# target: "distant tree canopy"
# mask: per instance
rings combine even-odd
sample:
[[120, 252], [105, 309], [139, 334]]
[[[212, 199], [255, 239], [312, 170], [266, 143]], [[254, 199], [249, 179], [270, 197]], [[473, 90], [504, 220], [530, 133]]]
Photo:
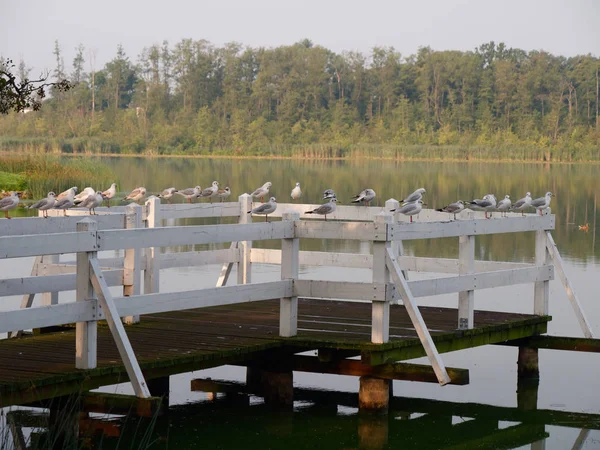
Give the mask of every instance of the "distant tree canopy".
[[[391, 47], [375, 47], [368, 56], [358, 52], [335, 53], [306, 39], [294, 45], [271, 48], [250, 48], [234, 42], [219, 48], [204, 40], [185, 39], [171, 46], [166, 42], [145, 48], [133, 63], [120, 45], [114, 58], [96, 71], [95, 53], [78, 46], [71, 73], [66, 73], [58, 44], [55, 48], [56, 61], [55, 80], [67, 77], [74, 87], [68, 92], [55, 88], [39, 113], [0, 118], [0, 135], [62, 139], [92, 139], [113, 144], [123, 152], [206, 153], [224, 149], [237, 153], [277, 152], [286, 147], [319, 144], [342, 148], [355, 144], [512, 145], [591, 147], [600, 146], [599, 99], [599, 58], [591, 55], [564, 57], [541, 51], [525, 51], [490, 42], [470, 51], [437, 51], [425, 46], [414, 55], [403, 56]], [[39, 107], [39, 103], [22, 103], [14, 82], [5, 72], [0, 72], [4, 85], [18, 94], [15, 100], [2, 100], [3, 109], [21, 110], [28, 104]]]

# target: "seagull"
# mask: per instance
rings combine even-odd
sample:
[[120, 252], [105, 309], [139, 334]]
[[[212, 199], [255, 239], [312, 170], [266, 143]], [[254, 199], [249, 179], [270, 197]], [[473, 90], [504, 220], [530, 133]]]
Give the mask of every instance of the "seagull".
[[112, 199], [116, 194], [116, 183], [112, 183], [109, 189], [108, 189], [101, 193], [101, 195], [107, 200], [107, 204], [109, 208], [110, 206], [110, 199]]
[[12, 218], [8, 216], [8, 211], [16, 208], [20, 200], [17, 192], [11, 191], [9, 196], [4, 198], [0, 200], [0, 211], [5, 211], [5, 218], [10, 219]]
[[409, 216], [411, 224], [413, 222], [412, 217], [414, 215], [418, 215], [422, 210], [422, 206], [424, 205], [423, 201], [420, 199], [416, 201], [404, 204], [403, 206], [397, 209], [391, 209], [392, 212], [397, 210], [400, 213]]
[[77, 194], [78, 190], [78, 186], [74, 186], [66, 190], [59, 194], [56, 198], [57, 201], [63, 199], [61, 198], [67, 197], [70, 193], [71, 189], [73, 191], [73, 195]]
[[329, 198], [329, 201], [318, 207], [310, 211], [306, 211], [305, 214], [315, 214], [324, 215], [326, 222], [327, 216], [335, 212], [336, 208], [337, 199], [335, 195]]
[[324, 191], [323, 195], [323, 199], [329, 199], [335, 197], [336, 197], [336, 195], [333, 189], [328, 189]]
[[[99, 192], [94, 193], [96, 194], [90, 196], [78, 206], [89, 209], [90, 215], [97, 215], [95, 208], [101, 205], [104, 199], [103, 194]], [[145, 195], [145, 188], [140, 188], [144, 189], [144, 193]], [[143, 198], [143, 193], [142, 196], [138, 198]], [[132, 193], [136, 191], [134, 190]], [[136, 195], [140, 195], [139, 193]]]
[[503, 199], [497, 204], [497, 208], [506, 218], [506, 214], [508, 210], [509, 211], [512, 205], [510, 198], [510, 195], [506, 194], [504, 199]]
[[174, 194], [178, 192], [177, 188], [171, 187], [163, 190], [158, 196], [158, 198], [162, 198], [166, 199], [169, 204], [171, 203], [171, 199]]
[[262, 204], [248, 212], [252, 214], [265, 214], [265, 222], [268, 222], [268, 214], [272, 213], [276, 210], [277, 206], [276, 198], [272, 196], [268, 202]]
[[57, 199], [53, 207], [53, 208], [58, 210], [62, 209], [65, 217], [66, 217], [66, 210], [74, 206], [75, 192], [73, 188], [70, 189], [64, 192], [67, 194], [61, 198]]
[[369, 205], [372, 200], [376, 197], [376, 193], [373, 189], [367, 188], [369, 189], [365, 189], [358, 194], [353, 197], [352, 203], [362, 203], [368, 205]]
[[447, 212], [454, 215], [454, 220], [456, 220], [456, 214], [459, 213], [465, 208], [464, 203], [462, 200], [457, 200], [459, 201], [450, 204], [441, 209], [437, 209], [438, 212]]
[[212, 198], [216, 196], [217, 195], [219, 183], [217, 181], [213, 181], [211, 187], [207, 188], [206, 188], [198, 195], [201, 197], [206, 197], [210, 198], [210, 202], [212, 203]]
[[124, 200], [132, 200], [135, 202], [137, 202], [145, 197], [146, 193], [146, 191], [145, 187], [139, 187], [135, 189], [129, 194], [129, 195], [124, 198]]
[[55, 197], [55, 193], [51, 191], [48, 194], [46, 198], [40, 200], [34, 204], [28, 207], [31, 209], [38, 209], [39, 211], [43, 211], [43, 217], [46, 218], [48, 217], [47, 210], [52, 208], [56, 201]]
[[83, 191], [75, 196], [74, 204], [75, 203], [77, 205], [84, 201], [88, 196], [96, 194], [94, 189], [90, 187], [86, 187]]
[[175, 192], [187, 198], [189, 203], [192, 203], [192, 198], [195, 198], [199, 196], [203, 189], [199, 186], [197, 186], [193, 188], [188, 188], [183, 190], [179, 190]]
[[292, 189], [291, 193], [291, 197], [294, 201], [299, 199], [302, 195], [301, 187], [299, 182], [296, 182], [296, 184], [294, 188]]
[[489, 219], [488, 215], [488, 211], [493, 210], [496, 206], [496, 197], [492, 194], [487, 194], [481, 199], [475, 199], [469, 202], [468, 201], [469, 208], [475, 211], [485, 211], [485, 217]]
[[264, 185], [254, 191], [251, 195], [253, 197], [260, 198], [262, 203], [262, 200], [263, 202], [265, 196], [268, 195], [269, 191], [272, 186], [272, 182], [266, 182]]
[[531, 201], [531, 206], [537, 209], [540, 215], [542, 215], [542, 211], [548, 208], [550, 204], [551, 200], [551, 197], [554, 195], [550, 192], [547, 192], [544, 197], [542, 197], [535, 199]]
[[523, 216], [524, 216], [524, 212], [523, 211], [531, 206], [532, 199], [531, 197], [531, 193], [527, 192], [525, 197], [519, 200], [512, 205], [511, 210], [516, 211], [521, 211]]
[[225, 189], [219, 189], [217, 192], [216, 196], [221, 199], [221, 203], [222, 202], [231, 195], [231, 191], [228, 185], [227, 187], [226, 185]]
[[426, 191], [425, 188], [419, 188], [412, 193], [404, 199], [403, 198], [402, 203], [408, 203], [415, 202], [421, 199], [422, 199], [423, 194], [427, 192]]

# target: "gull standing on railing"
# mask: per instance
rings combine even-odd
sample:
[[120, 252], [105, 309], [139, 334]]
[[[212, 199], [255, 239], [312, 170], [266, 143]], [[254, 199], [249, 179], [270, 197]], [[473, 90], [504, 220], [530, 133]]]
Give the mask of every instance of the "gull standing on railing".
[[182, 190], [180, 190], [176, 191], [176, 193], [183, 196], [187, 198], [189, 203], [192, 203], [192, 199], [197, 197], [201, 194], [202, 190], [201, 186], [197, 186], [193, 188], [189, 188]]
[[356, 194], [353, 198], [352, 203], [361, 203], [365, 205], [369, 205], [372, 200], [376, 197], [376, 192], [372, 189], [368, 188], [361, 191], [357, 196]]
[[8, 211], [16, 208], [20, 200], [17, 192], [11, 190], [10, 196], [4, 198], [0, 200], [0, 211], [5, 211], [5, 218], [10, 219]]
[[248, 212], [249, 213], [254, 214], [265, 215], [265, 222], [268, 222], [268, 214], [272, 214], [276, 210], [277, 206], [276, 198], [272, 196], [268, 202], [262, 204]]
[[[96, 192], [95, 194], [88, 197], [78, 206], [89, 209], [90, 215], [97, 215], [95, 208], [101, 205], [104, 199], [102, 193]], [[144, 191], [145, 194], [145, 188]]]
[[301, 187], [299, 182], [296, 182], [296, 184], [294, 188], [292, 189], [291, 193], [291, 197], [294, 201], [299, 199], [302, 195]]
[[46, 198], [40, 200], [34, 204], [28, 207], [31, 209], [37, 209], [43, 212], [43, 217], [46, 218], [48, 217], [47, 210], [52, 208], [56, 201], [55, 197], [55, 193], [51, 191], [48, 194]]
[[70, 189], [66, 191], [61, 194], [66, 194], [61, 198], [57, 199], [52, 209], [62, 210], [65, 217], [67, 217], [66, 210], [74, 206], [75, 195], [75, 191], [76, 187]]
[[110, 187], [102, 193], [103, 198], [107, 200], [107, 206], [110, 207], [110, 201], [116, 194], [116, 183], [112, 183]]
[[334, 196], [330, 198], [328, 202], [310, 211], [306, 211], [305, 214], [317, 214], [325, 216], [325, 221], [327, 220], [327, 216], [335, 212], [336, 208], [337, 198]]
[[70, 195], [71, 191], [73, 191], [73, 197], [77, 194], [78, 190], [78, 186], [74, 186], [66, 190], [59, 194], [56, 198], [57, 201], [62, 199]]
[[146, 193], [146, 188], [144, 187], [139, 187], [135, 189], [132, 192], [124, 198], [124, 200], [131, 200], [135, 202], [137, 202], [141, 200], [145, 197]]
[[510, 195], [506, 194], [504, 199], [502, 199], [499, 203], [498, 201], [497, 208], [499, 212], [500, 210], [502, 216], [506, 217], [507, 212], [509, 211], [512, 205], [510, 198]]
[[415, 202], [422, 199], [424, 193], [426, 193], [426, 189], [424, 188], [419, 188], [402, 200], [402, 203], [408, 203]]
[[519, 200], [512, 205], [511, 210], [514, 211], [520, 211], [522, 212], [522, 216], [524, 216], [524, 210], [530, 207], [531, 207], [532, 198], [531, 197], [531, 193], [527, 192], [525, 197]]
[[200, 197], [207, 198], [209, 198], [211, 203], [212, 203], [212, 199], [217, 196], [219, 183], [217, 181], [213, 181], [211, 187], [207, 188], [206, 188], [201, 192]]
[[216, 196], [221, 199], [221, 202], [225, 202], [223, 201], [228, 198], [231, 194], [231, 191], [228, 185], [223, 189], [219, 189], [217, 192]]
[[76, 195], [74, 201], [75, 205], [77, 205], [84, 201], [88, 196], [96, 194], [94, 189], [90, 187], [86, 187], [82, 192]]
[[404, 204], [401, 208], [389, 210], [393, 212], [397, 210], [400, 213], [409, 216], [411, 224], [413, 221], [413, 216], [419, 214], [422, 210], [422, 206], [424, 205], [423, 201], [420, 199], [416, 201]]
[[542, 197], [532, 200], [531, 205], [533, 207], [537, 209], [539, 213], [539, 215], [542, 215], [542, 211], [546, 209], [550, 206], [551, 199], [553, 195], [551, 192], [547, 192], [544, 197]]
[[324, 191], [323, 195], [323, 199], [330, 199], [334, 197], [336, 197], [336, 195], [333, 189], [328, 189]]
[[462, 200], [457, 200], [459, 201], [450, 204], [441, 209], [437, 209], [438, 212], [446, 212], [454, 215], [454, 220], [456, 220], [456, 214], [461, 212], [465, 208], [464, 203]]
[[171, 187], [163, 190], [158, 196], [158, 198], [162, 198], [166, 200], [170, 205], [171, 203], [171, 199], [174, 194], [178, 192], [177, 188]]
[[256, 198], [260, 198], [261, 202], [265, 201], [264, 200], [264, 197], [268, 195], [269, 193], [270, 188], [272, 187], [272, 183], [270, 182], [266, 182], [262, 186], [258, 188], [253, 192], [252, 192], [251, 196]]
[[485, 216], [488, 220], [492, 215], [488, 216], [488, 212], [496, 208], [496, 197], [492, 194], [487, 194], [481, 199], [475, 199], [467, 203], [469, 208], [475, 211], [485, 211]]

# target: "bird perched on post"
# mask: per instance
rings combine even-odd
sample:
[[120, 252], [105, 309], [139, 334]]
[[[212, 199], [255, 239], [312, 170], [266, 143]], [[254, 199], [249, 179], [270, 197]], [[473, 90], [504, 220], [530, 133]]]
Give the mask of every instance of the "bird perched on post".
[[31, 209], [38, 209], [39, 211], [43, 211], [43, 217], [46, 218], [48, 217], [47, 210], [51, 209], [54, 205], [56, 201], [55, 197], [55, 193], [51, 191], [48, 194], [46, 198], [40, 200], [34, 204], [28, 207]]
[[107, 200], [107, 206], [110, 207], [110, 201], [116, 194], [116, 183], [112, 183], [110, 187], [108, 189], [101, 193], [103, 198]]
[[171, 203], [171, 199], [174, 194], [178, 192], [177, 188], [171, 187], [163, 190], [158, 196], [158, 198], [162, 198], [166, 200], [169, 204]]
[[485, 216], [488, 220], [492, 215], [488, 216], [488, 212], [496, 208], [496, 197], [492, 194], [487, 194], [481, 199], [475, 199], [469, 202], [468, 201], [469, 208], [475, 211], [485, 211]]
[[524, 210], [530, 207], [531, 205], [532, 200], [530, 192], [527, 192], [525, 197], [519, 200], [512, 205], [511, 210], [514, 211], [521, 211], [523, 216], [524, 216]]
[[221, 203], [231, 195], [231, 191], [228, 185], [223, 189], [219, 189], [217, 192], [216, 196], [221, 199]]
[[328, 202], [327, 202], [320, 206], [310, 211], [306, 211], [305, 214], [315, 214], [324, 215], [326, 222], [327, 218], [327, 215], [330, 215], [335, 212], [336, 208], [337, 199], [334, 195], [333, 197], [329, 198]]
[[456, 214], [461, 212], [464, 208], [464, 202], [461, 200], [457, 200], [459, 201], [450, 204], [441, 209], [437, 209], [438, 212], [446, 212], [454, 215], [454, 220], [456, 220]]
[[299, 182], [296, 182], [296, 184], [294, 188], [292, 189], [291, 193], [291, 197], [294, 201], [299, 199], [302, 195], [301, 187]]
[[426, 193], [426, 192], [425, 188], [419, 188], [402, 200], [402, 203], [406, 203], [415, 202], [418, 200], [422, 199], [424, 193]]
[[553, 195], [551, 192], [547, 192], [544, 197], [542, 197], [535, 199], [531, 201], [531, 206], [535, 208], [536, 208], [539, 213], [539, 215], [542, 215], [542, 211], [547, 209], [550, 205], [551, 199]]
[[189, 188], [182, 190], [178, 190], [176, 193], [183, 196], [187, 198], [189, 203], [192, 203], [192, 199], [198, 197], [202, 191], [202, 188], [199, 186], [197, 186], [193, 188]]
[[262, 186], [258, 188], [253, 192], [252, 192], [251, 196], [256, 198], [260, 198], [261, 202], [265, 201], [264, 200], [264, 197], [268, 195], [269, 191], [272, 186], [272, 182], [266, 182]]
[[204, 189], [199, 196], [205, 198], [209, 198], [211, 203], [212, 203], [212, 198], [217, 196], [219, 183], [217, 181], [213, 181], [211, 187], [207, 188]]
[[265, 222], [268, 222], [268, 214], [272, 214], [276, 210], [277, 206], [276, 197], [271, 197], [269, 201], [260, 205], [248, 212], [248, 213], [255, 214], [265, 215]]
[[83, 191], [75, 196], [74, 200], [74, 204], [77, 205], [84, 201], [88, 196], [96, 194], [94, 189], [90, 187], [86, 187]]
[[[79, 206], [83, 208], [87, 208], [91, 215], [97, 215], [95, 208], [101, 205], [104, 199], [102, 192], [96, 192], [95, 194], [87, 197]], [[143, 196], [139, 198], [143, 198]], [[145, 188], [144, 193], [145, 195]], [[140, 194], [135, 194], [138, 195]]]
[[74, 196], [76, 195], [78, 191], [78, 187], [76, 186], [74, 186], [60, 193], [56, 198], [57, 201], [62, 199], [63, 198], [68, 196], [71, 192], [72, 191]]
[[353, 198], [352, 203], [361, 203], [367, 205], [369, 205], [372, 200], [376, 197], [376, 192], [372, 189], [368, 188], [361, 191], [357, 196], [356, 194]]
[[411, 224], [413, 221], [413, 216], [418, 214], [422, 211], [422, 207], [424, 203], [420, 198], [418, 201], [412, 202], [407, 203], [397, 209], [390, 210], [393, 212], [397, 210], [400, 213], [409, 216]]
[[16, 191], [11, 191], [9, 196], [4, 198], [0, 200], [0, 211], [5, 211], [5, 218], [12, 219], [7, 212], [14, 209], [18, 206], [20, 200], [19, 195]]
[[145, 197], [146, 193], [146, 188], [144, 187], [139, 187], [135, 189], [132, 192], [124, 198], [124, 200], [131, 200], [135, 202], [137, 202]]
[[500, 211], [502, 216], [506, 217], [506, 213], [511, 209], [512, 203], [510, 199], [510, 195], [506, 194], [504, 199], [502, 199], [499, 203], [498, 201], [497, 207], [498, 211]]
[[65, 217], [67, 217], [66, 210], [74, 206], [76, 188], [72, 188], [60, 194], [66, 194], [61, 198], [57, 198], [57, 199], [52, 209], [62, 210]]

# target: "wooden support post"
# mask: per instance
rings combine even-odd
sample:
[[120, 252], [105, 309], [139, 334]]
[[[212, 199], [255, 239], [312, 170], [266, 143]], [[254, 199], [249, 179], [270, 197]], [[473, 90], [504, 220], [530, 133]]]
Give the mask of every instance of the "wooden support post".
[[361, 414], [358, 419], [358, 433], [359, 443], [358, 448], [362, 450], [379, 450], [388, 448], [389, 424], [389, 417], [386, 415], [382, 416]]
[[[299, 271], [299, 238], [292, 238], [290, 239], [282, 239], [281, 266], [281, 280], [297, 280]], [[297, 335], [298, 296], [280, 298], [280, 337], [291, 337]], [[299, 213], [284, 213], [282, 217], [283, 221], [298, 221], [300, 217]]]
[[[123, 296], [139, 295], [141, 292], [140, 286], [141, 280], [140, 259], [140, 249], [125, 249], [124, 257], [123, 288]], [[142, 209], [140, 205], [132, 204], [128, 205], [125, 219], [126, 221], [125, 225], [126, 229], [138, 229], [142, 227]], [[139, 323], [140, 319], [139, 315], [125, 317], [123, 321], [127, 324]]]
[[359, 379], [359, 410], [362, 412], [370, 412], [385, 413], [388, 411], [390, 395], [389, 394], [390, 380], [383, 379], [369, 376], [361, 376]]
[[[389, 341], [390, 303], [386, 296], [384, 301], [372, 301], [372, 335], [371, 339], [373, 343], [381, 344]], [[388, 251], [392, 252], [390, 240], [384, 241], [373, 241], [373, 264], [372, 275], [373, 283], [387, 283], [391, 280], [388, 268], [386, 264], [386, 255]], [[392, 224], [393, 218], [390, 213], [380, 213], [375, 220], [375, 225], [377, 232], [387, 235], [388, 224]]]
[[293, 406], [293, 374], [292, 370], [280, 371], [263, 370], [261, 374], [262, 384], [262, 391], [264, 396], [265, 404], [277, 407], [282, 407], [286, 409], [291, 409]]
[[523, 347], [519, 347], [518, 353], [517, 370], [517, 404], [519, 409], [528, 411], [537, 409], [537, 405], [539, 382], [539, 360], [537, 348]]
[[537, 348], [523, 347], [519, 347], [518, 352], [518, 362], [517, 360], [518, 368], [518, 378], [539, 379], [539, 363], [538, 350]]
[[[30, 308], [33, 304], [34, 298], [35, 298], [35, 294], [25, 294], [22, 299], [20, 309]], [[42, 256], [37, 256], [34, 261], [31, 272], [31, 276], [38, 276], [39, 265], [42, 261]], [[17, 330], [9, 333], [9, 338], [18, 338], [22, 336], [24, 330]]]
[[90, 259], [89, 263], [91, 274], [91, 280], [99, 301], [103, 308], [107, 322], [116, 345], [133, 387], [135, 395], [141, 398], [147, 398], [151, 396], [149, 390], [134, 352], [123, 325], [119, 317], [118, 312], [111, 294], [105, 280], [97, 258], [95, 257]]
[[[48, 292], [42, 294], [42, 299], [41, 303], [43, 306], [54, 305], [58, 304], [59, 300], [59, 292]], [[44, 255], [42, 258], [42, 265], [46, 265], [57, 264], [59, 263], [59, 255]]]
[[[474, 326], [474, 297], [475, 291], [471, 290], [458, 293], [458, 329], [472, 329]], [[459, 236], [459, 274], [470, 274], [474, 273], [474, 268], [475, 236]]]
[[[397, 210], [402, 206], [398, 200], [392, 198], [385, 201], [385, 211], [390, 212], [392, 209], [396, 211], [393, 213], [393, 221], [394, 223], [398, 222], [397, 218], [400, 214]], [[404, 251], [403, 244], [401, 240], [393, 241], [391, 247], [393, 252], [398, 256], [404, 256]], [[402, 272], [405, 279], [408, 280], [408, 270], [403, 270]]]
[[[534, 287], [534, 314], [539, 315], [549, 315], [549, 281], [541, 281], [539, 282], [535, 282]], [[535, 245], [535, 264], [538, 266], [546, 265], [548, 262], [548, 253], [546, 245], [547, 239], [545, 230], [536, 230]]]
[[164, 377], [154, 378], [147, 381], [148, 388], [150, 392], [153, 397], [163, 397], [168, 398], [170, 393], [170, 376], [162, 376]]
[[[155, 293], [159, 293], [160, 260], [160, 247], [152, 247], [146, 249], [146, 264], [144, 274], [144, 294]], [[148, 228], [156, 228], [161, 226], [160, 199], [152, 195], [146, 202], [147, 211], [146, 226]]]
[[[232, 270], [234, 262], [225, 262], [222, 267], [221, 272], [216, 284], [216, 287], [221, 287], [226, 285]], [[232, 242], [229, 249], [238, 249], [239, 243], [237, 242]]]
[[[251, 257], [252, 241], [239, 241], [240, 260], [237, 265], [237, 284], [247, 284], [251, 283]], [[249, 212], [252, 208], [252, 197], [246, 193], [238, 197], [240, 208], [240, 215], [239, 224], [247, 224], [252, 222], [251, 216]]]
[[[96, 367], [97, 363], [97, 321], [76, 322], [76, 367], [79, 369], [92, 369]], [[90, 260], [97, 258], [97, 252], [82, 252], [76, 254], [76, 301], [96, 300], [96, 296], [90, 278]], [[97, 233], [97, 223], [89, 218], [83, 218], [76, 226], [77, 231], [93, 234]], [[97, 311], [96, 318], [100, 315], [100, 308], [98, 304], [96, 311]]]

